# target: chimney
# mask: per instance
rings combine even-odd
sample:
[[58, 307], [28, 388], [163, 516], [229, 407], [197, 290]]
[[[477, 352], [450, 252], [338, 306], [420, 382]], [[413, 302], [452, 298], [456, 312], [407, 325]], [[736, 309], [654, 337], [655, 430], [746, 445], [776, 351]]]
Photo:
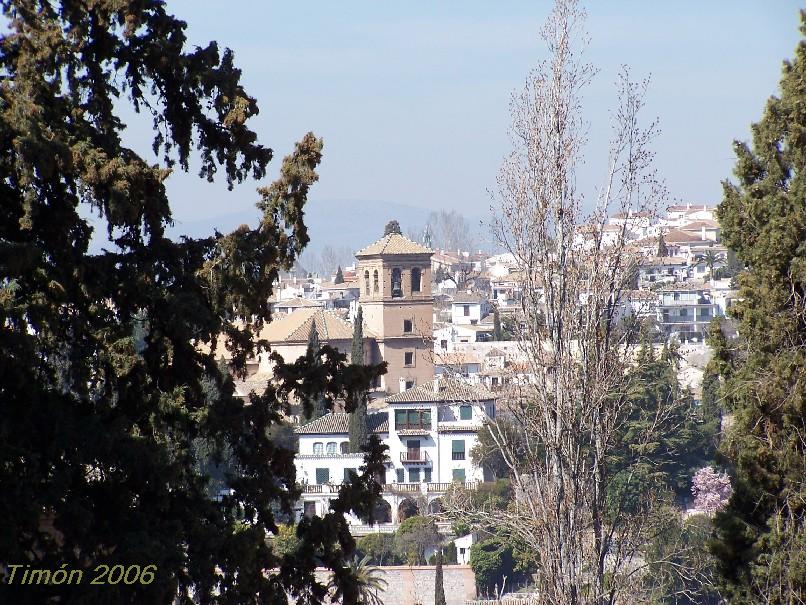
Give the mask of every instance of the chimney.
[[433, 389], [435, 393], [439, 393], [440, 391], [440, 377], [436, 376], [433, 381]]
[[706, 229], [705, 225], [702, 225], [701, 228], [701, 238], [704, 242], [706, 239]]
[[406, 389], [406, 382], [404, 378], [400, 376], [399, 381], [399, 392], [403, 393]]

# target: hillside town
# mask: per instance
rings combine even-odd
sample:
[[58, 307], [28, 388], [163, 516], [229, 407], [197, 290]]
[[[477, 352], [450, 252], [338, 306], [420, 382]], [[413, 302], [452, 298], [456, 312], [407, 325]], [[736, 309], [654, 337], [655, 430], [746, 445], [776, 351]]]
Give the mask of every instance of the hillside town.
[[720, 6], [716, 3], [467, 2], [449, 3], [277, 2], [182, 3], [171, 0], [2, 0], [0, 15], [0, 605], [804, 605], [806, 598], [806, 178], [806, 13], [787, 1]]
[[[485, 421], [494, 419], [498, 408], [506, 410], [509, 386], [531, 382], [529, 364], [518, 336], [522, 319], [522, 266], [512, 253], [488, 255], [480, 252], [433, 250], [402, 235], [396, 221], [390, 221], [385, 236], [355, 251], [356, 262], [322, 278], [297, 270], [281, 278], [272, 305], [274, 319], [258, 336], [287, 361], [304, 356], [312, 341], [350, 354], [360, 308], [363, 363], [387, 362], [387, 372], [369, 393], [367, 428], [389, 448], [385, 475], [377, 478], [383, 485], [383, 501], [371, 520], [349, 516], [351, 531], [357, 538], [377, 532], [393, 533], [407, 517], [439, 514], [444, 493], [458, 483], [470, 490], [494, 479], [471, 454]], [[725, 317], [736, 296], [733, 277], [738, 270], [721, 238], [713, 207], [688, 204], [668, 206], [665, 215], [653, 219], [648, 213], [618, 214], [608, 220], [602, 237], [626, 228], [629, 252], [634, 260], [632, 275], [615, 312], [620, 321], [637, 319], [652, 327], [655, 346], [677, 342], [681, 357], [677, 378], [691, 391], [696, 406], [701, 401], [703, 371], [711, 353], [704, 340], [713, 319]], [[358, 475], [364, 453], [351, 451], [348, 414], [337, 409], [310, 420], [301, 411], [289, 418], [297, 437], [296, 473], [303, 492], [296, 509], [299, 516], [325, 516], [342, 485]], [[272, 380], [272, 361], [267, 353], [247, 363], [249, 377], [235, 386], [243, 398]], [[453, 536], [459, 563], [467, 563], [475, 535]], [[580, 227], [574, 245], [584, 250], [595, 233]], [[451, 524], [440, 520], [439, 530], [451, 535]]]

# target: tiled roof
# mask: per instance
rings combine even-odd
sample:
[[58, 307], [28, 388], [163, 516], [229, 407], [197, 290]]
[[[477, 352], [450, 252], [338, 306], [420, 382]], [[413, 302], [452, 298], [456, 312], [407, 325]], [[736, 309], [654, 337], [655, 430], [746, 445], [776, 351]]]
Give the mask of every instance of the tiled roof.
[[664, 234], [664, 241], [667, 243], [683, 243], [695, 241], [701, 241], [701, 238], [682, 231], [678, 229], [671, 229], [668, 233]]
[[469, 353], [459, 352], [439, 352], [434, 354], [434, 361], [435, 365], [454, 365], [475, 364], [479, 364], [480, 360], [476, 356]]
[[413, 254], [425, 254], [432, 255], [434, 251], [397, 233], [392, 233], [371, 244], [363, 249], [355, 253], [356, 257], [379, 255], [389, 255], [398, 254], [402, 255]]
[[294, 298], [292, 299], [282, 300], [274, 303], [276, 308], [295, 308], [318, 307], [324, 307], [324, 301], [314, 301], [302, 298]]
[[[426, 403], [449, 402], [484, 401], [495, 399], [495, 395], [483, 388], [453, 379], [439, 378], [386, 398], [386, 403]], [[434, 385], [434, 381], [438, 381], [438, 389]]]
[[481, 303], [485, 298], [479, 294], [475, 293], [464, 292], [460, 292], [455, 294], [452, 299], [453, 304], [477, 304]]
[[697, 291], [710, 289], [710, 286], [704, 282], [699, 280], [692, 280], [690, 281], [669, 284], [662, 287], [661, 291], [665, 292], [682, 291]]
[[649, 257], [641, 260], [640, 265], [643, 266], [661, 266], [682, 265], [686, 265], [687, 263], [686, 259], [681, 257]]
[[[348, 340], [352, 338], [353, 332], [353, 324], [341, 318], [332, 311], [317, 307], [300, 309], [266, 324], [259, 337], [270, 342], [307, 342], [311, 328], [311, 324], [315, 322], [320, 342], [327, 342], [333, 340]], [[364, 336], [369, 337], [374, 336], [365, 329]]]
[[699, 231], [703, 226], [707, 229], [712, 229], [719, 228], [719, 224], [717, 221], [705, 219], [697, 220], [682, 226], [680, 229], [684, 231], [695, 230]]
[[[349, 434], [349, 413], [329, 413], [295, 429], [296, 434]], [[367, 418], [368, 430], [372, 433], [388, 433], [389, 428], [388, 417], [388, 412], [381, 412], [379, 413], [368, 413]]]
[[235, 395], [239, 397], [247, 397], [253, 391], [257, 394], [262, 394], [265, 390], [273, 376], [271, 373], [257, 373], [242, 380], [234, 380]]

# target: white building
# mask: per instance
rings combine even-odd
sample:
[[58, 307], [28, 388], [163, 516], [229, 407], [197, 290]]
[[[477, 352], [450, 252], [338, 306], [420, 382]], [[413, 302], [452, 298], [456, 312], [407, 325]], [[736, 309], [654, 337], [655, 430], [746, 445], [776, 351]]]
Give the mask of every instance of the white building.
[[[368, 427], [371, 434], [376, 434], [389, 449], [385, 476], [377, 478], [384, 484], [383, 497], [385, 504], [376, 521], [394, 523], [400, 520], [398, 514], [406, 501], [424, 501], [429, 507], [456, 481], [471, 487], [483, 479], [482, 469], [471, 462], [470, 451], [477, 442], [477, 434], [486, 418], [495, 416], [495, 396], [487, 390], [454, 379], [438, 378], [385, 399], [386, 408], [368, 415]], [[295, 429], [299, 439], [298, 454], [295, 460], [298, 481], [304, 486], [300, 512], [309, 515], [323, 515], [328, 511], [330, 500], [338, 496], [338, 487], [363, 464], [363, 454], [347, 454], [349, 414], [344, 413], [330, 413]], [[349, 518], [350, 524], [361, 525], [361, 519]]]
[[687, 262], [685, 258], [679, 257], [652, 257], [641, 260], [638, 270], [639, 274], [638, 284], [640, 289], [644, 289], [652, 287], [655, 283], [670, 283], [684, 280], [687, 276]]
[[689, 341], [702, 342], [707, 334], [709, 324], [714, 317], [721, 315], [719, 306], [712, 301], [709, 287], [702, 282], [692, 281], [667, 285], [661, 289], [657, 309], [657, 319], [665, 335], [675, 337], [682, 341]]
[[489, 303], [485, 298], [477, 294], [467, 293], [457, 293], [453, 298], [451, 310], [452, 312], [452, 323], [455, 325], [477, 325], [489, 312]]

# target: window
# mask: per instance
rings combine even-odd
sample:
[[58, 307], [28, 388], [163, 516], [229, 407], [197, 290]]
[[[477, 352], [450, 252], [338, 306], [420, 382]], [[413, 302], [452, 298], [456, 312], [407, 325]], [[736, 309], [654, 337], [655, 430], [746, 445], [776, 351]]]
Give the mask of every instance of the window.
[[465, 469], [458, 468], [460, 469], [453, 469], [452, 474], [452, 480], [455, 481], [464, 482], [465, 480]]
[[463, 305], [463, 315], [465, 316], [469, 316], [470, 314], [470, 306], [468, 305]]
[[321, 455], [323, 452], [323, 443], [319, 442], [315, 442], [313, 445], [313, 454], [316, 455]]
[[430, 468], [425, 468], [424, 471], [424, 482], [429, 483], [432, 481], [432, 469]]
[[395, 411], [395, 429], [431, 429], [431, 414], [429, 410], [411, 410], [399, 409]]
[[404, 365], [407, 366], [413, 366], [414, 362], [414, 353], [410, 351], [408, 351], [404, 353]]
[[391, 274], [391, 297], [403, 297], [402, 284], [402, 276], [400, 268], [393, 268]]
[[345, 441], [340, 443], [340, 452], [341, 454], [345, 454], [349, 453], [349, 442]]
[[679, 314], [680, 317], [687, 317], [688, 314], [687, 309], [680, 309]]
[[412, 321], [410, 320], [404, 320], [403, 323], [403, 331], [404, 333], [408, 333], [412, 332]]
[[316, 479], [316, 483], [320, 485], [325, 483], [330, 480], [330, 472], [328, 468], [317, 468], [315, 472]]
[[673, 299], [675, 300], [679, 300], [680, 298], [680, 293], [678, 292], [674, 292], [673, 295]]
[[443, 350], [447, 349], [448, 347], [448, 341], [445, 339], [444, 339], [440, 341], [440, 345]]
[[345, 468], [343, 474], [343, 483], [351, 483], [358, 475], [357, 468]]
[[370, 282], [369, 271], [365, 271], [364, 273], [365, 289], [365, 294], [368, 295], [370, 294]]
[[460, 420], [472, 420], [472, 407], [469, 405], [460, 405]]
[[418, 468], [411, 468], [409, 471], [409, 479], [411, 483], [419, 483], [420, 481], [420, 469]]
[[400, 468], [402, 469], [396, 469], [396, 474], [397, 482], [400, 483], [404, 483], [405, 481], [404, 473], [404, 469]]
[[406, 380], [404, 384], [405, 384], [405, 389], [407, 390], [412, 389], [415, 385], [415, 381], [411, 380]]
[[373, 274], [373, 292], [377, 294], [379, 291], [379, 275], [377, 270], [375, 270]]
[[413, 268], [411, 272], [411, 292], [420, 292], [421, 288], [421, 270], [418, 268]]
[[465, 460], [465, 440], [452, 440], [452, 460]]
[[336, 442], [328, 442], [326, 446], [326, 453], [329, 455], [333, 455], [336, 453], [336, 449], [337, 445]]

